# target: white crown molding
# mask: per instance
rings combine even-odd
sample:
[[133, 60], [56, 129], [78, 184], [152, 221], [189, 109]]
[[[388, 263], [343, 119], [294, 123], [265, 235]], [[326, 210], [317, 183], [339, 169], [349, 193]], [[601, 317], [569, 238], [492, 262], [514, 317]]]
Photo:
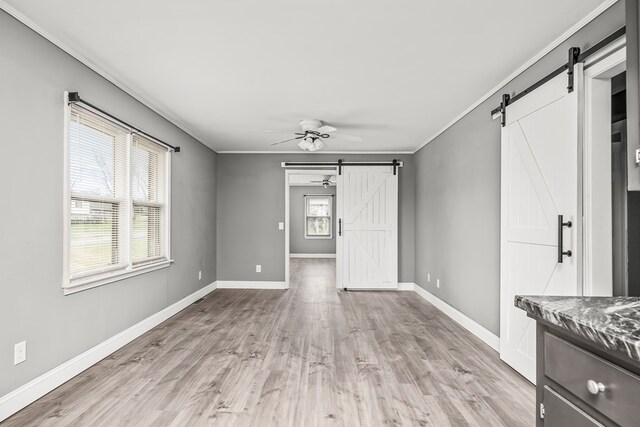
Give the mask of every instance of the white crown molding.
[[43, 374], [24, 385], [0, 398], [0, 422], [7, 418], [97, 363], [109, 355], [153, 328], [186, 308], [193, 303], [216, 289], [216, 282], [213, 282], [173, 304], [167, 307], [97, 345]]
[[499, 352], [500, 341], [499, 337], [475, 321], [437, 297], [425, 289], [414, 283], [414, 290], [417, 294], [430, 303], [446, 315], [459, 324], [496, 351]]
[[[405, 154], [412, 154], [416, 151], [318, 151], [313, 154], [333, 154], [356, 155], [368, 155], [375, 154], [382, 155]], [[220, 151], [215, 151], [219, 154], [308, 154], [310, 153], [302, 150], [277, 151], [252, 151], [230, 150], [222, 150]]]
[[504, 79], [488, 92], [457, 116], [444, 127], [429, 138], [415, 149], [412, 154], [416, 153], [451, 127], [510, 82], [521, 74], [554, 49], [580, 30], [617, 2], [619, 0], [606, 0], [565, 32], [540, 51], [516, 70]]
[[204, 139], [198, 136], [193, 132], [180, 120], [173, 115], [156, 106], [131, 88], [68, 45], [53, 35], [37, 24], [21, 12], [5, 2], [4, 0], [0, 0], [0, 9], [4, 11], [56, 46], [93, 71], [154, 112], [190, 136], [203, 145], [215, 152], [213, 148], [204, 143]]

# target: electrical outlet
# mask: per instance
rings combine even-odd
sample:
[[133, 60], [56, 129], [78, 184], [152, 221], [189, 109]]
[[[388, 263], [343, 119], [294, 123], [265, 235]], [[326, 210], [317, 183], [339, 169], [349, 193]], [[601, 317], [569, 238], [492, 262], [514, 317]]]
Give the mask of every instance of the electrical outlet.
[[436, 284], [438, 289], [439, 287], [440, 289], [440, 281], [438, 278]]
[[256, 265], [256, 271], [257, 273], [261, 273], [261, 265]]
[[430, 282], [431, 281], [430, 274], [429, 272], [427, 275], [427, 281]]
[[278, 225], [278, 229], [280, 230], [284, 230], [284, 224], [283, 222], [279, 222]]
[[26, 341], [23, 341], [14, 345], [14, 365], [17, 365], [25, 361], [26, 361]]
[[202, 271], [199, 271], [198, 275], [198, 279], [201, 280], [202, 278]]

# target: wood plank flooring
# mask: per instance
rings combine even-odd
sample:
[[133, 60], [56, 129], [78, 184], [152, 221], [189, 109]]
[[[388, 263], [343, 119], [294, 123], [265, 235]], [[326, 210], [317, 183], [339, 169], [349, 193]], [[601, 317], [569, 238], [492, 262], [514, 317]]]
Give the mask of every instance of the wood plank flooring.
[[329, 259], [291, 259], [291, 290], [217, 290], [5, 421], [6, 426], [340, 426], [425, 425], [533, 426], [535, 411], [534, 387], [498, 359], [497, 353], [412, 292], [337, 292], [334, 285], [335, 262]]

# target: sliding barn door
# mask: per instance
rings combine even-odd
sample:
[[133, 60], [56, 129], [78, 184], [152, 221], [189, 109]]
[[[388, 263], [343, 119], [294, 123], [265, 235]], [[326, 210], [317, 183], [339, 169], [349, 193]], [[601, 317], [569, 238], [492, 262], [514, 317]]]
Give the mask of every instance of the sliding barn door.
[[394, 175], [392, 166], [348, 166], [342, 168], [342, 173], [337, 176], [337, 210], [338, 216], [337, 257], [337, 288], [364, 289], [397, 289], [397, 267], [398, 261], [397, 242], [398, 196], [398, 176]]
[[[500, 357], [530, 381], [535, 382], [535, 353], [536, 347], [535, 322], [528, 318], [523, 311], [514, 307], [514, 295], [577, 295], [582, 292], [578, 282], [578, 241], [580, 225], [578, 212], [579, 158], [578, 142], [579, 132], [579, 106], [578, 97], [581, 87], [582, 66], [575, 66], [575, 90], [568, 93], [566, 72], [561, 74], [506, 108], [506, 126], [502, 128], [501, 147], [501, 298]], [[563, 223], [572, 222], [572, 227], [559, 224], [559, 215], [563, 216]], [[573, 252], [560, 256], [559, 252]]]

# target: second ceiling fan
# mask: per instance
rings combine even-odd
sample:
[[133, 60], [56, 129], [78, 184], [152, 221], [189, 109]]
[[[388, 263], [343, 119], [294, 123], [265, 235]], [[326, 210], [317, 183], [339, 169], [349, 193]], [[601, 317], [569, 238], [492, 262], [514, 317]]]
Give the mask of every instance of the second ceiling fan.
[[[300, 132], [292, 132], [296, 136], [279, 141], [274, 142], [269, 145], [277, 145], [288, 142], [295, 141], [299, 141], [297, 145], [303, 150], [313, 152], [323, 148], [326, 144], [326, 140], [330, 138], [338, 140], [353, 141], [361, 141], [363, 137], [347, 135], [337, 132], [337, 128], [327, 125], [323, 121], [316, 119], [304, 119], [299, 121]], [[266, 131], [272, 133], [290, 133], [290, 131]]]

